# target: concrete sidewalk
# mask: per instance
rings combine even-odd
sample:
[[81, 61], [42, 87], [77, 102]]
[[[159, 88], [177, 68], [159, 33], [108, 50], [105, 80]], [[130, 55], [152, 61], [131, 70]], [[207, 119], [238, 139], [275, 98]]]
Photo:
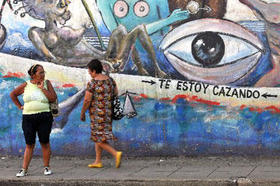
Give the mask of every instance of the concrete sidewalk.
[[22, 158], [16, 157], [7, 157], [3, 156], [0, 161], [0, 186], [4, 186], [15, 185], [19, 186], [24, 185], [38, 185], [42, 186], [53, 185], [81, 185], [85, 186], [90, 185], [164, 185], [172, 186], [181, 185], [198, 185], [196, 186], [211, 185], [215, 186], [224, 185], [276, 185], [280, 185], [280, 158], [264, 158], [240, 157], [183, 157], [161, 158], [157, 157], [145, 158], [129, 158], [123, 157], [121, 168], [115, 169], [114, 159], [104, 158], [103, 162], [104, 168], [96, 169], [91, 169], [86, 166], [92, 162], [94, 157], [92, 159], [71, 157], [52, 157], [51, 162], [51, 166], [53, 173], [51, 176], [43, 176], [42, 157], [34, 157], [29, 168], [28, 176], [20, 178], [15, 177], [21, 166]]

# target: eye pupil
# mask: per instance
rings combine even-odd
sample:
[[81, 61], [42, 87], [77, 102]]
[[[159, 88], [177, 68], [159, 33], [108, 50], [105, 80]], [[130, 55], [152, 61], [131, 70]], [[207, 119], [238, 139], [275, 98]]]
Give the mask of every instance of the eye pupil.
[[124, 10], [124, 8], [122, 7], [119, 9], [122, 13]]
[[225, 45], [223, 39], [217, 34], [219, 33], [211, 32], [206, 32], [204, 33], [198, 34], [192, 43], [192, 54], [195, 59], [196, 60], [204, 67], [211, 67], [217, 65], [222, 59], [224, 55], [225, 51]]
[[145, 11], [145, 7], [143, 6], [141, 6], [140, 9], [141, 12], [144, 12]]

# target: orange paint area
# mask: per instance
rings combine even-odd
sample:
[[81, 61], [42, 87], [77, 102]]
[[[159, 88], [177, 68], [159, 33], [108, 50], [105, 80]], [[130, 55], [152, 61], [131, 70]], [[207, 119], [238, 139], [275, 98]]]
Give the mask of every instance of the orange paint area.
[[269, 106], [264, 108], [254, 107], [248, 107], [245, 105], [243, 105], [239, 107], [241, 108], [239, 109], [244, 110], [245, 108], [249, 108], [249, 111], [254, 112], [263, 113], [261, 112], [269, 111], [274, 114], [278, 114], [280, 113], [280, 109], [275, 106]]
[[76, 86], [73, 84], [65, 84], [61, 87], [66, 88], [71, 88]]
[[[159, 99], [162, 101], [172, 101], [170, 102], [174, 104], [176, 103], [178, 99], [184, 99], [189, 102], [195, 102], [204, 104], [212, 106], [222, 106], [220, 102], [213, 101], [209, 100], [201, 99], [203, 98], [198, 98], [198, 96], [181, 95], [177, 95], [172, 98], [167, 97]], [[256, 107], [252, 107], [245, 105], [241, 105], [239, 110], [243, 110], [247, 108], [252, 112], [256, 112], [260, 113], [262, 112], [269, 111], [274, 114], [279, 114], [280, 112], [280, 108], [278, 108], [275, 106], [270, 106], [263, 108]], [[148, 96], [144, 94], [140, 94], [140, 96], [135, 96], [134, 99], [136, 101], [140, 101], [141, 98], [147, 99], [148, 97]], [[191, 105], [194, 106], [196, 105]]]
[[14, 72], [16, 73], [8, 72], [7, 75], [3, 76], [3, 78], [13, 78], [11, 77], [21, 78], [25, 77], [25, 74], [20, 72]]

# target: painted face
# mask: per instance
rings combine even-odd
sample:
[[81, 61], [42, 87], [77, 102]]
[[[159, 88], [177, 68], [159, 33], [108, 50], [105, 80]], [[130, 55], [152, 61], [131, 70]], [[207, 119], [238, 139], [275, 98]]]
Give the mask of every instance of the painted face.
[[167, 0], [105, 0], [97, 0], [97, 5], [99, 9], [106, 24], [111, 31], [113, 30], [120, 24], [124, 25], [128, 31], [130, 31], [137, 26], [141, 24], [146, 24], [151, 23], [166, 17], [169, 15], [169, 9]]
[[36, 70], [35, 74], [32, 75], [32, 78], [37, 81], [40, 82], [44, 80], [45, 78], [45, 73], [46, 73], [43, 68], [44, 67], [38, 66]]

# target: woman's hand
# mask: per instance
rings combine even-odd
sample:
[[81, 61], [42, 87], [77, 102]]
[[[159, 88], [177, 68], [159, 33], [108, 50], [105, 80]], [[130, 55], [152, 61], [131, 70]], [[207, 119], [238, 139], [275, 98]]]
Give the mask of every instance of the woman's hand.
[[43, 81], [38, 84], [37, 85], [38, 88], [43, 89], [44, 89], [44, 81]]
[[85, 121], [86, 120], [85, 115], [85, 113], [81, 113], [80, 118], [81, 121]]
[[24, 106], [20, 106], [19, 109], [22, 110], [24, 109]]

